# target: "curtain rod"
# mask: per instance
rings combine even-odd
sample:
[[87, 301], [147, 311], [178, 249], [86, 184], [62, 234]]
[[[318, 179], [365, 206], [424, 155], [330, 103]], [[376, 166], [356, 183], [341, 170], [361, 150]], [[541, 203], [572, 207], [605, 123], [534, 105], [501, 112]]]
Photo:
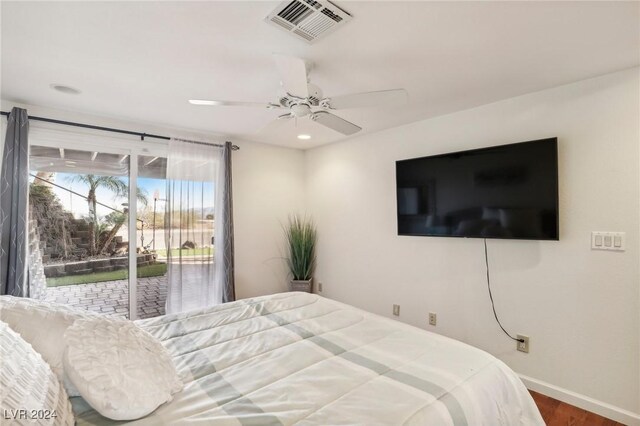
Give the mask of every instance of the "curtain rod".
[[[77, 127], [103, 131], [138, 136], [139, 136], [143, 142], [146, 138], [152, 138], [166, 140], [171, 140], [171, 137], [145, 133], [126, 130], [108, 127], [99, 126], [67, 121], [35, 116], [29, 116], [28, 118], [32, 120]], [[214, 144], [197, 141], [175, 138], [181, 141], [198, 144], [222, 147], [225, 145], [219, 144]], [[0, 111], [0, 114], [8, 117], [10, 113], [5, 111]], [[232, 150], [239, 150], [240, 148], [236, 145], [232, 145]]]

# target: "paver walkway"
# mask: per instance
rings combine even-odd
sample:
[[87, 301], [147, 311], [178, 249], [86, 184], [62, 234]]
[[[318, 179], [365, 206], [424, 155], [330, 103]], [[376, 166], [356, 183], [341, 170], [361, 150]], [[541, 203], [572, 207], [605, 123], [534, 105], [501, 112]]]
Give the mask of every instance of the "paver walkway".
[[[128, 280], [112, 281], [54, 287], [47, 288], [44, 300], [65, 304], [95, 312], [118, 317], [128, 317], [129, 310], [128, 305]], [[160, 277], [138, 278], [137, 285], [138, 319], [149, 318], [165, 314], [165, 304], [167, 292], [167, 280], [165, 275]]]

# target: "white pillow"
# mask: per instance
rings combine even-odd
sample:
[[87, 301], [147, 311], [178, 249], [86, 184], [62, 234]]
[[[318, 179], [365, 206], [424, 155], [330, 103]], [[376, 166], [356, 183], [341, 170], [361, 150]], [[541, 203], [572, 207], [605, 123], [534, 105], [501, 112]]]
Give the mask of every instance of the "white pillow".
[[132, 420], [148, 415], [159, 406], [172, 399], [172, 395], [182, 389], [182, 385], [170, 356], [161, 343], [130, 321], [99, 318], [91, 320], [77, 320], [65, 333], [66, 350], [64, 358], [64, 366], [66, 374], [85, 400], [103, 416], [115, 420]]
[[74, 418], [70, 402], [63, 387], [49, 366], [35, 350], [4, 322], [0, 322], [0, 357], [2, 364], [0, 371], [0, 409], [6, 424], [30, 424], [34, 423], [42, 425], [74, 425]]
[[68, 384], [64, 377], [63, 364], [62, 360], [64, 352], [63, 337], [65, 330], [78, 319], [100, 318], [99, 314], [56, 303], [45, 302], [34, 299], [6, 296], [0, 296], [0, 320], [5, 322], [37, 351], [49, 365], [58, 378], [58, 380], [66, 386], [67, 393], [71, 396], [79, 396], [76, 390]]

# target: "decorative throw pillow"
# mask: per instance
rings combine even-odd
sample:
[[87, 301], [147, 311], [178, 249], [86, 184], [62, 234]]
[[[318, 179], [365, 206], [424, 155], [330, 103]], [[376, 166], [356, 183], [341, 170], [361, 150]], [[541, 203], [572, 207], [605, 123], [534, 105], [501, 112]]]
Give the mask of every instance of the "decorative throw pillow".
[[148, 415], [159, 406], [172, 399], [172, 395], [182, 389], [182, 385], [170, 356], [161, 343], [130, 321], [124, 320], [110, 320], [102, 318], [89, 320], [77, 320], [65, 333], [66, 350], [64, 358], [64, 366], [66, 374], [85, 400], [103, 416], [115, 420], [132, 420]]
[[78, 319], [101, 318], [99, 314], [56, 303], [45, 302], [34, 299], [5, 296], [0, 296], [0, 320], [6, 323], [36, 350], [49, 365], [58, 378], [65, 386], [69, 396], [79, 396], [76, 390], [64, 379], [63, 362], [62, 362], [64, 351], [63, 336], [66, 329]]
[[63, 387], [48, 365], [34, 349], [4, 322], [0, 322], [0, 359], [2, 364], [0, 370], [0, 408], [4, 421], [8, 424], [67, 425], [72, 426], [74, 422], [73, 412], [67, 395]]

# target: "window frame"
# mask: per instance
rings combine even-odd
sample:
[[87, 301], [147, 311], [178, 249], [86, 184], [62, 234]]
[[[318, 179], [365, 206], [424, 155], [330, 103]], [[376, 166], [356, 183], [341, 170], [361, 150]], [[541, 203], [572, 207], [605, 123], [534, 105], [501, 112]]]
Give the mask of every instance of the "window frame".
[[129, 300], [129, 320], [137, 320], [137, 231], [136, 227], [137, 213], [137, 202], [138, 156], [154, 156], [167, 158], [168, 152], [168, 141], [160, 140], [141, 140], [132, 136], [116, 136], [106, 135], [102, 132], [77, 130], [79, 131], [71, 131], [51, 128], [45, 125], [41, 126], [31, 126], [29, 133], [29, 148], [33, 145], [54, 148], [70, 149], [121, 155], [129, 155], [129, 211], [136, 214], [129, 214], [128, 222], [129, 240], [129, 268], [128, 272]]

